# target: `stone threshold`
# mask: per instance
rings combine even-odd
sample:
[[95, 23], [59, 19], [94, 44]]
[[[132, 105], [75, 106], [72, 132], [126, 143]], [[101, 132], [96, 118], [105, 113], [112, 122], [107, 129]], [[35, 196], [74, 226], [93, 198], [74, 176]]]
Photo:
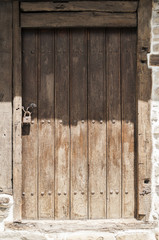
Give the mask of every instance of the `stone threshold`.
[[47, 220], [43, 219], [45, 220], [23, 220], [22, 222], [18, 222], [6, 223], [5, 226], [5, 230], [9, 230], [30, 231], [37, 231], [45, 233], [61, 233], [68, 232], [87, 231], [106, 232], [113, 233], [117, 231], [124, 230], [124, 231], [129, 230], [142, 230], [146, 229], [146, 230], [155, 228], [158, 226], [157, 222], [152, 222], [148, 221], [148, 222], [143, 221], [134, 219], [123, 219], [115, 220], [117, 219], [109, 220]]

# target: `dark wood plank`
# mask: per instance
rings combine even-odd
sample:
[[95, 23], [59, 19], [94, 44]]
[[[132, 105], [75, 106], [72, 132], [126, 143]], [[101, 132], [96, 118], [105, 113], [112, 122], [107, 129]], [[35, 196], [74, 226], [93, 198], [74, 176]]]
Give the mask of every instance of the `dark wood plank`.
[[120, 70], [120, 29], [111, 30], [107, 30], [106, 46], [107, 56], [106, 62], [107, 68], [106, 72], [107, 72], [107, 119], [108, 117], [107, 126], [107, 218], [121, 218], [121, 93]]
[[69, 202], [70, 196], [69, 172], [70, 172], [69, 164], [70, 154], [70, 139], [69, 116], [69, 31], [65, 30], [56, 30], [55, 33], [55, 219], [69, 219], [69, 210], [70, 206]]
[[136, 122], [135, 124], [136, 118], [136, 29], [127, 29], [121, 31], [121, 68], [122, 90], [122, 218], [133, 218], [135, 210], [135, 198], [134, 173], [135, 169], [134, 168], [135, 164], [134, 163], [136, 155], [135, 154], [135, 140]]
[[40, 219], [45, 218], [45, 219], [54, 218], [54, 32], [50, 30], [40, 30], [38, 36], [38, 174], [39, 172], [38, 178], [38, 182], [39, 186], [38, 189], [39, 211], [39, 215], [38, 213]]
[[[22, 147], [22, 160], [23, 158], [22, 167], [22, 171], [23, 183], [22, 187], [23, 195], [23, 207], [22, 205], [23, 210], [22, 217], [25, 219], [37, 219], [37, 167], [38, 169], [37, 162], [38, 137], [37, 114], [37, 109], [34, 109], [32, 115], [32, 119], [34, 122], [34, 124], [28, 125], [23, 126]], [[29, 106], [31, 102], [37, 104], [37, 32], [34, 30], [29, 30], [23, 33], [23, 62], [22, 66], [23, 72], [23, 103], [22, 103], [25, 108]]]
[[127, 1], [123, 2], [119, 1], [74, 1], [66, 3], [42, 2], [25, 2], [21, 3], [21, 10], [24, 12], [36, 12], [41, 11], [39, 12], [45, 11], [43, 12], [58, 11], [94, 11], [99, 12], [97, 11], [114, 12], [134, 12], [137, 10], [137, 6], [138, 2], [136, 1], [131, 2]]
[[0, 77], [1, 75], [0, 82], [0, 113], [1, 117], [0, 132], [0, 171], [0, 188], [2, 193], [11, 194], [12, 192], [12, 4], [5, 2], [0, 2]]
[[155, 54], [157, 55], [151, 54], [150, 57], [150, 65], [153, 66], [159, 66], [159, 55]]
[[74, 27], [136, 27], [137, 22], [136, 17], [136, 13], [115, 13], [93, 12], [67, 12], [63, 13], [59, 12], [54, 12], [56, 13], [22, 13], [21, 16], [21, 27]]
[[99, 219], [106, 218], [106, 106], [106, 90], [105, 67], [105, 29], [95, 29], [89, 31], [88, 50], [88, 141], [89, 151], [88, 149], [89, 167], [89, 218], [94, 219]]
[[138, 217], [140, 218], [144, 216], [148, 219], [149, 214], [151, 206], [151, 193], [150, 195], [151, 189], [151, 155], [152, 149], [151, 138], [151, 133], [150, 110], [151, 88], [151, 69], [148, 68], [147, 61], [145, 57], [150, 51], [150, 45], [151, 29], [150, 22], [151, 24], [152, 0], [139, 0], [138, 19], [138, 35], [137, 58], [137, 71], [138, 93], [138, 105], [137, 103], [138, 113], [137, 117], [138, 125]]
[[71, 219], [87, 219], [87, 182], [88, 178], [87, 155], [87, 34], [86, 30], [72, 30], [70, 33], [70, 113], [71, 135], [71, 196]]

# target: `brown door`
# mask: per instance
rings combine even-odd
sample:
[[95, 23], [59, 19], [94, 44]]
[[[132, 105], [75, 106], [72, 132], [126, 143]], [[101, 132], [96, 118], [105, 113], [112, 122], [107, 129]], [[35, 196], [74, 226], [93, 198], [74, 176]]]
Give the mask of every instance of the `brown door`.
[[99, 29], [24, 30], [22, 35], [23, 41], [23, 105], [25, 109], [30, 103], [34, 103], [38, 106], [32, 110], [32, 121], [30, 125], [23, 125], [23, 207], [23, 219], [92, 219], [115, 218], [133, 218], [135, 209], [135, 135], [135, 124], [136, 64], [136, 29]]

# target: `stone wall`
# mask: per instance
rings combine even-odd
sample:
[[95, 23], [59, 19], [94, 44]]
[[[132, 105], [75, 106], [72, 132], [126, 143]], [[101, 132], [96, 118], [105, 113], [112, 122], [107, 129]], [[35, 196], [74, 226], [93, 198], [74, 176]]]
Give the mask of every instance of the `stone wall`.
[[[150, 215], [151, 220], [159, 220], [159, 67], [154, 66], [156, 67], [148, 66], [153, 69], [152, 70], [152, 87], [151, 108], [151, 115], [152, 135], [152, 146], [153, 144], [152, 151], [152, 204], [151, 217]], [[159, 54], [159, 2], [158, 0], [156, 1], [154, 0], [153, 5], [151, 27], [152, 25], [151, 32], [152, 33], [151, 40], [151, 53], [149, 54]]]
[[[0, 239], [9, 240], [31, 240], [35, 239], [42, 240], [51, 240], [55, 239], [60, 240], [129, 240], [159, 240], [159, 229], [158, 225], [159, 221], [159, 67], [153, 67], [149, 65], [150, 68], [152, 68], [152, 88], [151, 111], [152, 137], [152, 142], [153, 146], [152, 151], [152, 197], [151, 212], [149, 222], [143, 225], [137, 222], [141, 221], [137, 221], [133, 223], [127, 222], [119, 224], [118, 221], [111, 221], [106, 223], [104, 228], [100, 221], [97, 221], [95, 225], [85, 230], [79, 228], [81, 223], [78, 222], [71, 226], [68, 222], [65, 227], [60, 225], [61, 223], [60, 221], [55, 224], [47, 221], [41, 221], [37, 223], [39, 224], [33, 222], [21, 224], [22, 223], [13, 223], [13, 197], [9, 195], [5, 194], [0, 194]], [[159, 0], [154, 0], [153, 4], [151, 25], [152, 27], [151, 51], [148, 57], [149, 60], [150, 54], [159, 54]], [[94, 226], [99, 225], [99, 231]]]

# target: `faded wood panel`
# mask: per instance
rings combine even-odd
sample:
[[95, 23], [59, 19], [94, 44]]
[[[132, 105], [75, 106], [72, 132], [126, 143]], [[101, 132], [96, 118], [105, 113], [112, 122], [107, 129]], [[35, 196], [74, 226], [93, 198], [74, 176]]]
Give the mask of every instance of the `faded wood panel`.
[[151, 90], [152, 81], [151, 80], [151, 69], [148, 69], [147, 60], [147, 55], [150, 51], [150, 43], [151, 31], [150, 24], [152, 8], [152, 0], [139, 0], [138, 19], [138, 36], [137, 57], [138, 61], [137, 62], [137, 71], [138, 93], [138, 102], [137, 107], [138, 113], [137, 117], [138, 125], [138, 217], [141, 218], [146, 215], [147, 220], [148, 219], [150, 210], [151, 196], [151, 152], [152, 151], [151, 136], [150, 110]]
[[70, 32], [70, 113], [71, 135], [71, 177], [70, 175], [71, 183], [71, 219], [82, 219], [87, 218], [87, 181], [88, 177], [87, 158], [87, 37], [86, 30], [75, 30]]
[[[22, 188], [23, 194], [23, 219], [36, 219], [37, 217], [37, 161], [37, 157], [38, 141], [37, 136], [38, 132], [37, 125], [37, 109], [33, 109], [32, 118], [34, 120], [34, 124], [28, 125], [23, 126], [22, 137], [22, 153], [23, 161], [22, 168], [23, 184]], [[25, 108], [30, 105], [31, 101], [37, 105], [37, 32], [31, 30], [23, 33], [23, 66], [22, 64], [23, 72], [23, 105]]]
[[14, 61], [13, 70], [13, 189], [14, 189], [13, 193], [14, 201], [13, 216], [15, 221], [17, 221], [21, 220], [22, 216], [22, 136], [21, 138], [22, 132], [21, 124], [22, 120], [22, 92], [21, 71], [21, 30], [19, 26], [19, 4], [16, 0], [13, 4], [13, 57]]
[[134, 176], [135, 156], [136, 158], [135, 151], [135, 133], [136, 127], [135, 129], [136, 113], [136, 97], [135, 99], [136, 91], [136, 29], [128, 30], [121, 30], [121, 67], [122, 89], [122, 218], [133, 218], [135, 210], [135, 195]]
[[55, 27], [53, 28], [60, 27], [67, 27], [65, 28], [72, 27], [136, 27], [137, 23], [136, 17], [136, 13], [115, 13], [93, 12], [67, 12], [63, 13], [59, 12], [54, 12], [56, 13], [22, 13], [21, 16], [21, 27]]
[[55, 36], [55, 96], [55, 219], [69, 219], [69, 212], [70, 206], [69, 202], [70, 196], [70, 185], [69, 181], [70, 163], [70, 139], [69, 116], [69, 30], [57, 30]]
[[0, 192], [5, 193], [12, 194], [12, 4], [8, 2], [0, 2], [0, 77], [1, 75], [0, 84], [0, 112], [1, 116], [0, 131], [0, 170]]
[[94, 219], [102, 218], [106, 218], [106, 96], [105, 61], [105, 29], [101, 29], [97, 30], [89, 30], [88, 51], [88, 138], [89, 144], [88, 142], [89, 149], [88, 151], [89, 167], [89, 218]]
[[115, 12], [134, 12], [137, 10], [137, 6], [138, 2], [136, 1], [131, 2], [127, 1], [123, 2], [119, 1], [93, 1], [73, 1], [71, 2], [64, 3], [44, 2], [25, 2], [21, 3], [21, 10], [25, 12], [36, 12], [41, 11], [45, 12], [54, 11], [96, 11]]
[[38, 57], [38, 139], [38, 165], [39, 173], [38, 177], [39, 189], [38, 193], [39, 211], [39, 219], [46, 218], [54, 218], [54, 32], [50, 30], [40, 30], [38, 36], [38, 50], [39, 48]]
[[121, 97], [120, 93], [121, 89], [120, 84], [121, 86], [120, 77], [120, 29], [115, 29], [113, 30], [107, 30], [106, 44], [107, 48], [106, 50], [107, 52], [106, 64], [107, 68], [107, 119], [108, 117], [107, 126], [107, 218], [121, 218]]

